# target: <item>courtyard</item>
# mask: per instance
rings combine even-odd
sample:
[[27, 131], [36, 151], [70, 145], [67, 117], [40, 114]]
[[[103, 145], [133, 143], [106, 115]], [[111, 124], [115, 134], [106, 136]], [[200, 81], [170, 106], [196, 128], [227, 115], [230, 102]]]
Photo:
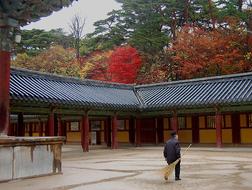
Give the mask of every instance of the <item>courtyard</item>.
[[[117, 150], [113, 150], [102, 147], [91, 147], [90, 152], [86, 153], [82, 152], [81, 146], [77, 145], [63, 145], [63, 174], [18, 180], [2, 183], [0, 183], [0, 189], [9, 190], [44, 190], [48, 189], [63, 190], [67, 189], [76, 190], [141, 190], [161, 190], [166, 189], [173, 190], [192, 190], [190, 189], [211, 190], [219, 189], [226, 190], [250, 190], [252, 187], [252, 153], [251, 148], [246, 147], [232, 148], [217, 148], [193, 147], [184, 155], [181, 165], [181, 181], [174, 181], [174, 174], [170, 177], [168, 181], [163, 180], [162, 169], [166, 164], [162, 156], [163, 147], [125, 147]], [[186, 148], [182, 148], [183, 153]]]

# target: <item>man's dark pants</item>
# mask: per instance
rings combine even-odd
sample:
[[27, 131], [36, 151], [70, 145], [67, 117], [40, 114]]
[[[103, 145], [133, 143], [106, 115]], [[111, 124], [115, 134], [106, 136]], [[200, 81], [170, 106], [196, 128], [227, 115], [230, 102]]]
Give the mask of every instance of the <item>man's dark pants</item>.
[[176, 164], [175, 169], [175, 178], [180, 178], [180, 161]]

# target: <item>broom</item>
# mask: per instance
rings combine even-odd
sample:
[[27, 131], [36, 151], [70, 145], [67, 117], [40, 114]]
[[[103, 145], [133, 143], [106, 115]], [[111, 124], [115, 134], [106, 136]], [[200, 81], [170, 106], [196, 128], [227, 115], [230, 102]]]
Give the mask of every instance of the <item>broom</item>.
[[[174, 170], [176, 165], [181, 159], [182, 158], [178, 158], [178, 159], [169, 165], [168, 165], [162, 169], [162, 170], [164, 174], [164, 179], [167, 180], [168, 180], [168, 178], [172, 173]], [[188, 150], [191, 146], [193, 144], [190, 144], [186, 149], [184, 153], [181, 155], [184, 156], [184, 155]]]

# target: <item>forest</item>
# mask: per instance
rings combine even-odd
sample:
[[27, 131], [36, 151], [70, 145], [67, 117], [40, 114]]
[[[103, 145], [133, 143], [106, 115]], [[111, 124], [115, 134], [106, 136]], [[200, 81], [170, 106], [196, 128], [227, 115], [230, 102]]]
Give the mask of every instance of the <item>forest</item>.
[[16, 45], [13, 52], [12, 66], [85, 79], [91, 79], [130, 84], [145, 84], [178, 80], [246, 72], [252, 71], [252, 0], [115, 0], [121, 3], [121, 9], [109, 12], [104, 20], [95, 22], [95, 32], [83, 35], [85, 28], [85, 19], [75, 15], [70, 24], [72, 34], [67, 34], [61, 28], [47, 31], [37, 29], [21, 31], [22, 39], [21, 43]]

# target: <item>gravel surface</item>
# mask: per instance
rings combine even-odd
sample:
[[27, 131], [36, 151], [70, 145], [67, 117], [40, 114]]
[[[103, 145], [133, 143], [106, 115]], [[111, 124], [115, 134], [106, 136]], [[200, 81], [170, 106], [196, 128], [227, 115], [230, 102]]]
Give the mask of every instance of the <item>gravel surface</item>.
[[83, 153], [80, 146], [76, 145], [65, 145], [63, 148], [63, 175], [48, 176], [0, 183], [0, 189], [7, 190], [50, 190], [48, 189], [63, 190], [67, 189], [76, 190], [168, 190], [214, 190], [218, 189], [225, 190], [252, 190], [252, 148], [225, 148], [221, 149], [213, 148], [198, 148], [192, 147], [182, 159], [181, 166], [181, 181], [174, 181], [174, 173], [166, 182], [163, 178], [162, 168], [167, 166], [162, 156], [163, 147], [154, 147], [126, 148], [115, 150], [95, 148], [88, 153]]

